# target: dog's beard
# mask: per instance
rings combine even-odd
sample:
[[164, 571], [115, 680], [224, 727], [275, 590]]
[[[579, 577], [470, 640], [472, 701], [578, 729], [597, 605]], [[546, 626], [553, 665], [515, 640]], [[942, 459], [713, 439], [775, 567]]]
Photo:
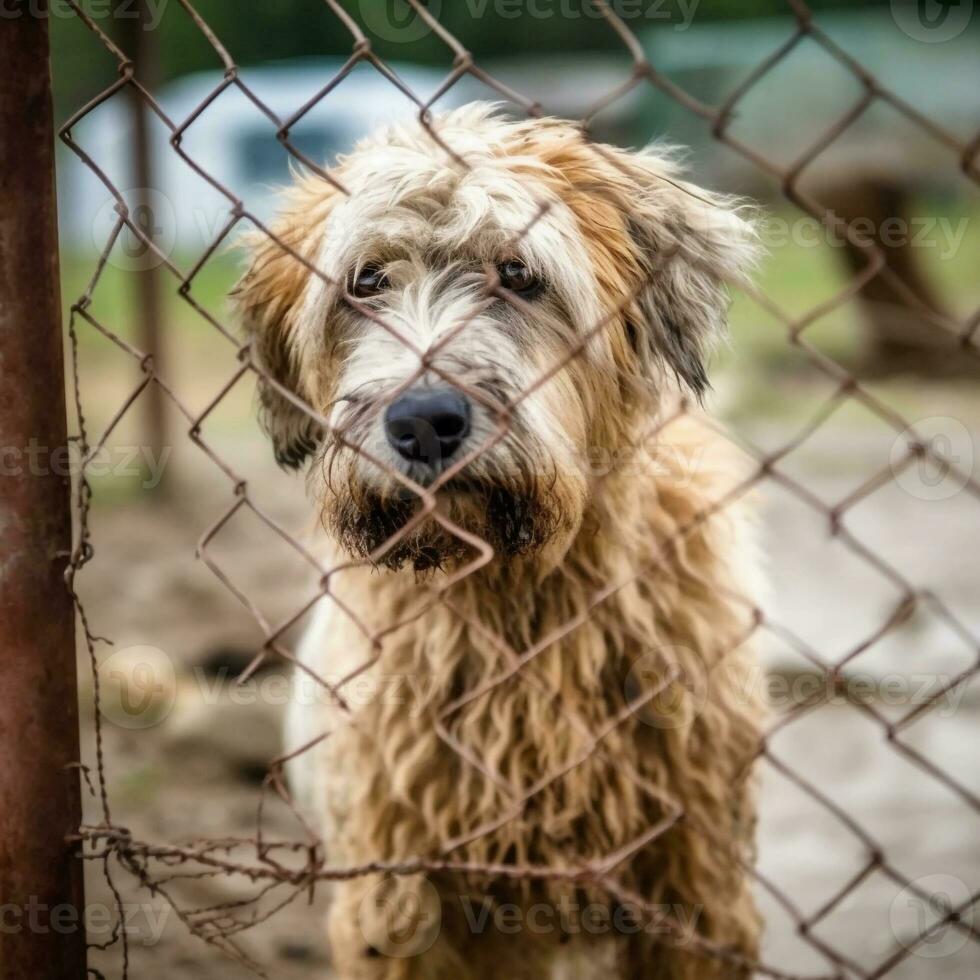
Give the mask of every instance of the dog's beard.
[[[325, 522], [344, 548], [354, 556], [368, 558], [376, 564], [393, 570], [409, 565], [419, 572], [452, 568], [474, 558], [478, 552], [472, 544], [443, 527], [430, 513], [403, 535], [398, 535], [423, 508], [420, 497], [397, 484], [388, 488], [347, 486], [344, 493], [329, 493], [324, 512]], [[514, 485], [470, 479], [455, 479], [435, 491], [436, 511], [452, 523], [489, 544], [497, 558], [511, 559], [531, 554], [546, 544], [563, 524], [562, 508], [554, 488], [543, 488], [536, 483]]]

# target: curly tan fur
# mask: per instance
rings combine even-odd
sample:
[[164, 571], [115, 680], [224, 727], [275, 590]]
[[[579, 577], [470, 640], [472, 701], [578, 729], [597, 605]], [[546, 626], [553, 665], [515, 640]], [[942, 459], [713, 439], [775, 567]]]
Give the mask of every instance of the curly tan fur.
[[[438, 135], [466, 162], [462, 168], [418, 128], [394, 129], [362, 145], [336, 169], [349, 198], [318, 179], [299, 183], [275, 233], [319, 274], [258, 235], [236, 298], [265, 371], [264, 411], [280, 460], [293, 465], [307, 455], [325, 526], [330, 595], [318, 605], [299, 654], [306, 669], [337, 685], [346, 704], [310, 695], [299, 673], [286, 736], [293, 749], [329, 735], [296, 757], [292, 777], [298, 801], [316, 817], [330, 861], [340, 867], [421, 860], [454, 867], [424, 876], [362, 874], [336, 886], [328, 926], [336, 969], [343, 978], [619, 977], [706, 980], [750, 975], [760, 927], [747, 883], [753, 828], [751, 769], [760, 733], [752, 648], [755, 561], [750, 522], [737, 491], [740, 475], [722, 440], [693, 410], [678, 411], [677, 384], [702, 393], [706, 350], [725, 320], [725, 283], [743, 275], [753, 253], [752, 233], [732, 202], [684, 184], [670, 154], [590, 146], [571, 125], [551, 120], [513, 124], [476, 105], [437, 120]], [[473, 400], [472, 456], [457, 473], [425, 480], [385, 448], [383, 410], [406, 386], [445, 384], [448, 378]], [[544, 293], [532, 302], [487, 301], [486, 270], [516, 254], [542, 277]], [[388, 290], [365, 304], [352, 303], [344, 285], [368, 261], [386, 270]], [[554, 915], [538, 929], [543, 910], [599, 909], [602, 929]], [[442, 519], [420, 516], [425, 485]], [[514, 907], [520, 928], [505, 928], [495, 913]], [[315, 418], [282, 396], [279, 386], [311, 405]], [[493, 555], [478, 562], [474, 538], [490, 542]], [[596, 472], [596, 447], [612, 461]]]

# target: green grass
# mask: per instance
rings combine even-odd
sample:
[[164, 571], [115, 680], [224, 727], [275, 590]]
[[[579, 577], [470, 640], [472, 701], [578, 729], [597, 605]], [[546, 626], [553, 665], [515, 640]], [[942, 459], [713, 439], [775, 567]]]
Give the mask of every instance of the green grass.
[[[129, 342], [134, 342], [139, 333], [136, 307], [139, 274], [107, 262], [93, 291], [88, 312], [105, 327]], [[226, 295], [238, 277], [240, 266], [238, 257], [232, 253], [224, 253], [211, 258], [191, 282], [190, 295], [227, 329], [233, 330], [234, 322], [227, 309]], [[216, 332], [178, 292], [181, 281], [164, 266], [158, 270], [161, 287], [163, 321], [174, 343], [206, 344]], [[85, 292], [97, 265], [97, 257], [90, 253], [66, 253], [61, 256], [62, 295], [67, 323], [68, 310]], [[179, 269], [189, 271], [197, 260], [195, 256], [179, 255], [171, 259]], [[95, 347], [92, 329], [83, 323], [79, 329], [80, 343]]]

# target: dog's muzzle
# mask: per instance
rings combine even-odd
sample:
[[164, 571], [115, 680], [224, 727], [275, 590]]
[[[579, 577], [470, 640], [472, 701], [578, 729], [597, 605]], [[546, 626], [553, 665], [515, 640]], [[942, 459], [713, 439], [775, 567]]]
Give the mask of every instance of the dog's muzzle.
[[423, 463], [436, 470], [459, 449], [470, 430], [470, 407], [466, 397], [452, 389], [420, 389], [404, 393], [389, 406], [385, 415], [385, 431], [389, 444], [405, 460], [415, 463]]

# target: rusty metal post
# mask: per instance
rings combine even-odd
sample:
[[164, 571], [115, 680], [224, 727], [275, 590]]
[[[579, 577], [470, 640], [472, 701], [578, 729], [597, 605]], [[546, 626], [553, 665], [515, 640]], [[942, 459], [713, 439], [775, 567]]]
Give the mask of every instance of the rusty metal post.
[[77, 847], [65, 841], [80, 823], [79, 761], [79, 741], [73, 606], [63, 576], [70, 544], [70, 497], [54, 178], [54, 140], [49, 72], [47, 7], [36, 2], [8, 4], [0, 29], [0, 276], [0, 979], [81, 980], [86, 976], [83, 874]]
[[[150, 112], [135, 87], [129, 86], [126, 90], [130, 106], [132, 142], [132, 166], [130, 178], [136, 194], [129, 204], [133, 210], [132, 219], [150, 238], [158, 237], [161, 229], [156, 228], [153, 193], [157, 189], [153, 155]], [[133, 270], [130, 276], [132, 286], [131, 315], [136, 324], [135, 343], [144, 352], [152, 356], [155, 370], [160, 373], [166, 359], [161, 270], [148, 246], [140, 242], [137, 247], [150, 261], [146, 267]], [[149, 91], [155, 91], [159, 74], [159, 63], [155, 33], [149, 29], [151, 18], [146, 0], [126, 1], [115, 5], [115, 21], [122, 49], [133, 61], [136, 76]], [[167, 409], [162, 389], [156, 384], [150, 384], [142, 394], [143, 412], [143, 430], [140, 437], [157, 460], [169, 443]], [[157, 484], [157, 491], [166, 492], [167, 484], [165, 477]]]

